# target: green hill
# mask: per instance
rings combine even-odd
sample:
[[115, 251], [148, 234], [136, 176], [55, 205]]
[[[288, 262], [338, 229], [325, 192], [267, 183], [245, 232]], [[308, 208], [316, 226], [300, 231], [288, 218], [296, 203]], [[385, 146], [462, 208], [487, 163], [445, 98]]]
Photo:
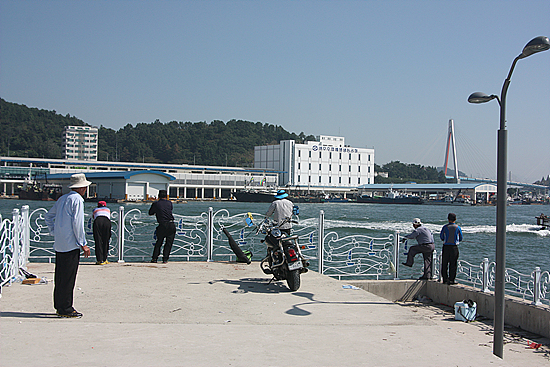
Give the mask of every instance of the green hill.
[[[179, 122], [175, 121], [164, 123], [157, 121], [150, 123], [139, 123], [134, 126], [129, 124], [117, 131], [103, 126], [99, 127], [98, 159], [112, 161], [162, 163], [233, 166], [252, 166], [254, 158], [254, 145], [278, 144], [280, 140], [295, 140], [299, 142], [316, 139], [313, 135], [297, 134], [288, 132], [279, 126], [258, 122], [232, 120], [225, 123], [221, 121], [203, 122]], [[3, 133], [0, 139], [0, 155], [42, 158], [62, 158], [62, 132], [65, 125], [90, 125], [70, 115], [62, 116], [53, 111], [42, 110], [0, 100], [0, 128]]]
[[58, 159], [62, 158], [62, 137], [63, 127], [69, 125], [77, 125], [75, 126], [87, 125], [82, 121], [69, 115], [65, 116], [61, 116], [54, 111], [43, 110], [13, 103], [6, 102], [4, 99], [0, 99], [0, 131], [2, 132], [0, 136], [0, 155], [7, 156], [14, 156], [40, 158], [54, 158]]

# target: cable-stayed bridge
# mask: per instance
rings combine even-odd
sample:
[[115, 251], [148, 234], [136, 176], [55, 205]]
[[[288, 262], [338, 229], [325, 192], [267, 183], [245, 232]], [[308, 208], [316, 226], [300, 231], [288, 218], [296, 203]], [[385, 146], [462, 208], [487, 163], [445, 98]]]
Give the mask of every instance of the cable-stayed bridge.
[[[458, 184], [462, 181], [484, 183], [489, 183], [496, 184], [497, 180], [482, 178], [460, 177], [457, 162], [456, 147], [454, 125], [454, 121], [450, 118], [448, 127], [447, 138], [447, 143], [445, 159], [444, 166], [444, 172], [447, 179], [455, 179]], [[530, 183], [526, 183], [514, 181], [508, 181], [508, 186], [513, 187], [521, 187], [526, 188], [550, 190], [550, 186], [539, 185]], [[448, 176], [447, 174], [450, 155], [451, 151], [453, 160], [454, 169], [454, 176]]]

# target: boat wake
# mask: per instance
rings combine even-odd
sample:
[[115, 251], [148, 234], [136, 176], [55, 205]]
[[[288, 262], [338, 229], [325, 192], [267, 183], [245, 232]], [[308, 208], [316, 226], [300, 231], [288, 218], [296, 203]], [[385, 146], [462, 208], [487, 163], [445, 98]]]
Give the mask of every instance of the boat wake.
[[[334, 230], [340, 228], [349, 228], [371, 230], [379, 231], [398, 232], [402, 234], [407, 234], [413, 231], [410, 222], [362, 222], [352, 221], [330, 220], [325, 220], [325, 229]], [[528, 224], [511, 224], [507, 226], [507, 232], [522, 234], [520, 233], [533, 234], [542, 237], [550, 237], [550, 229], [543, 229], [539, 226]], [[496, 226], [486, 225], [470, 226], [466, 225], [461, 227], [464, 234], [469, 234], [484, 233], [491, 234], [496, 233]], [[435, 224], [425, 223], [424, 225], [435, 234], [439, 233], [442, 227], [442, 224]]]

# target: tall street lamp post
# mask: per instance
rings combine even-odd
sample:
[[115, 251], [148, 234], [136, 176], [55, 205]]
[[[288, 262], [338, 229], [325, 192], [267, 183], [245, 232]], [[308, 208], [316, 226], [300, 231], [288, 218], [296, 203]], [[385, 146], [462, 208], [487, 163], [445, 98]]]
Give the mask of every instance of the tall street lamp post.
[[503, 359], [503, 341], [505, 301], [504, 297], [505, 283], [506, 253], [506, 217], [507, 195], [507, 135], [505, 113], [507, 91], [513, 71], [518, 60], [525, 58], [535, 53], [550, 49], [550, 42], [548, 37], [540, 36], [530, 41], [524, 48], [521, 54], [514, 59], [508, 75], [504, 82], [500, 97], [479, 92], [475, 92], [469, 96], [468, 102], [473, 103], [484, 103], [496, 98], [500, 106], [500, 128], [498, 132], [497, 179], [497, 207], [496, 230], [496, 256], [495, 295], [494, 326], [494, 337], [493, 354]]

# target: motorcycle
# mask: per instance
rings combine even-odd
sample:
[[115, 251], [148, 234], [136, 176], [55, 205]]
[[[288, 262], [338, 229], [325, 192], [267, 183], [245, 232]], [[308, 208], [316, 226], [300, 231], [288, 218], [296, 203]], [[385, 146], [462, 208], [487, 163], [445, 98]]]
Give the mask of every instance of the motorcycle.
[[295, 291], [299, 289], [301, 281], [300, 275], [308, 271], [309, 262], [302, 256], [298, 243], [298, 235], [289, 236], [285, 233], [281, 231], [280, 226], [291, 221], [291, 218], [288, 218], [278, 225], [266, 217], [257, 227], [256, 234], [265, 234], [265, 238], [261, 242], [267, 244], [267, 256], [260, 262], [260, 267], [264, 273], [273, 275], [273, 280], [286, 280], [287, 284], [291, 291]]

